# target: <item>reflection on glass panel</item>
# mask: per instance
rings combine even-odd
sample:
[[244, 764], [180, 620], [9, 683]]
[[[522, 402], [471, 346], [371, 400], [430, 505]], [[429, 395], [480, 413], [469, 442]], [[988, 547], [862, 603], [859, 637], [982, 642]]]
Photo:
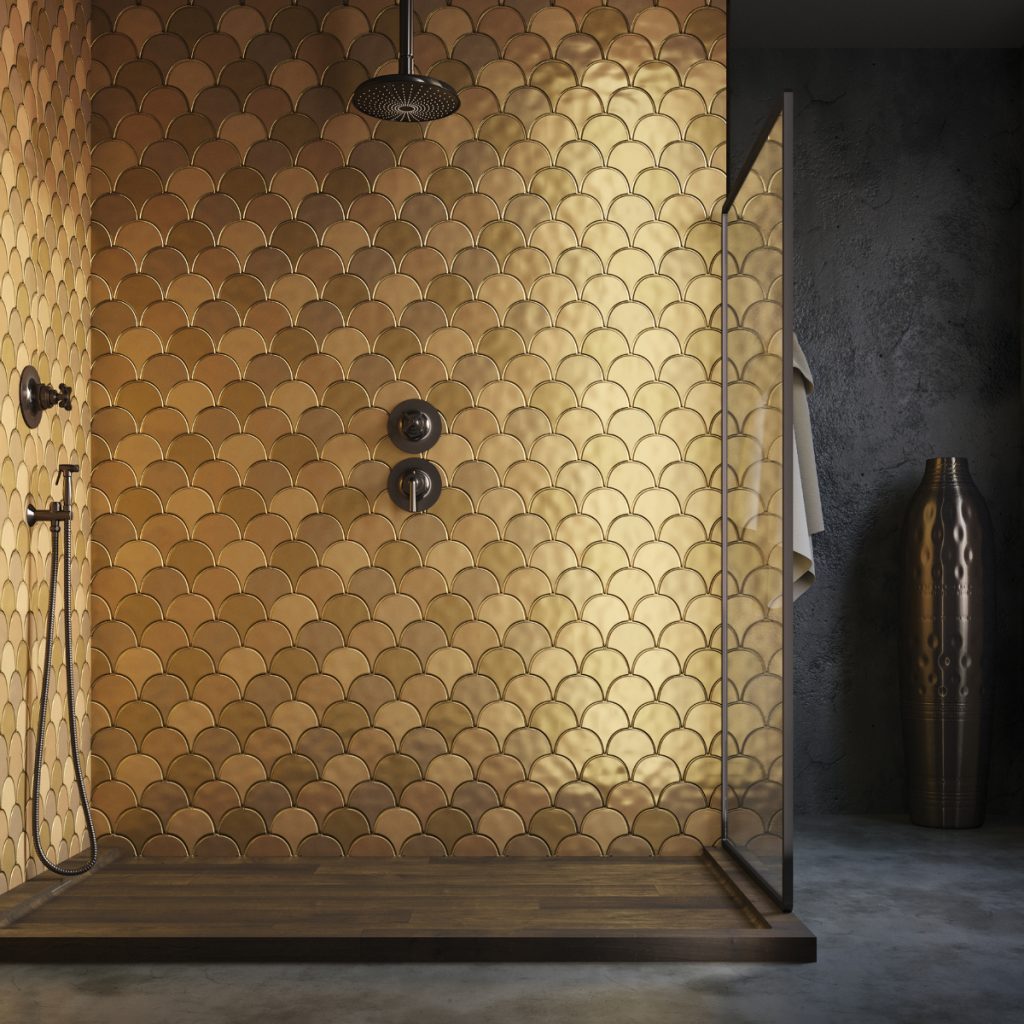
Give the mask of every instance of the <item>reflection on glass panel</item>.
[[728, 210], [726, 226], [728, 327], [726, 337], [728, 369], [727, 408], [727, 540], [725, 558], [726, 581], [727, 669], [726, 836], [730, 843], [777, 894], [788, 890], [784, 821], [784, 615], [788, 587], [784, 585], [786, 569], [784, 495], [786, 436], [783, 407], [790, 349], [784, 342], [783, 269], [783, 117], [781, 113], [741, 183]]

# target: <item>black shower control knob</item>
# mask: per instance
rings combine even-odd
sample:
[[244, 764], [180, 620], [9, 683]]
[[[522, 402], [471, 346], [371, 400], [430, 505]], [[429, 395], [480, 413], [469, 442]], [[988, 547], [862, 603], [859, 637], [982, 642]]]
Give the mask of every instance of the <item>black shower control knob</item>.
[[430, 433], [431, 421], [429, 414], [421, 408], [407, 410], [402, 416], [400, 422], [400, 429], [405, 438], [414, 443], [420, 442]]
[[391, 412], [388, 422], [389, 439], [402, 451], [418, 454], [425, 452], [435, 444], [440, 436], [442, 427], [442, 418], [440, 412], [429, 403], [421, 399], [409, 399], [398, 404]]
[[422, 458], [410, 458], [402, 461], [392, 468], [388, 483], [389, 494], [397, 506], [411, 513], [422, 512], [431, 507], [438, 499], [442, 485], [439, 471], [435, 465]]
[[73, 397], [71, 387], [62, 383], [56, 388], [42, 382], [35, 367], [30, 365], [25, 367], [21, 374], [19, 386], [19, 403], [23, 418], [29, 427], [37, 427], [44, 412], [56, 406], [68, 411], [72, 408]]
[[44, 411], [56, 406], [69, 411], [72, 405], [71, 390], [68, 385], [62, 384], [55, 388], [49, 385], [40, 383], [37, 389], [37, 400], [40, 408]]

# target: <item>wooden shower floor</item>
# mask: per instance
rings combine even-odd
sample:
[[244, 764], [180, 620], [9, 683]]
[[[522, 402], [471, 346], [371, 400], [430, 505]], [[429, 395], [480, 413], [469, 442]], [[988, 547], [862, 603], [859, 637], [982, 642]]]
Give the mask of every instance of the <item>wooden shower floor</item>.
[[815, 937], [792, 915], [781, 914], [722, 851], [708, 849], [703, 857], [683, 859], [500, 860], [428, 859], [297, 861], [166, 861], [105, 856], [103, 864], [90, 875], [70, 882], [49, 876], [34, 879], [0, 898], [0, 961], [132, 962], [136, 961], [814, 961]]

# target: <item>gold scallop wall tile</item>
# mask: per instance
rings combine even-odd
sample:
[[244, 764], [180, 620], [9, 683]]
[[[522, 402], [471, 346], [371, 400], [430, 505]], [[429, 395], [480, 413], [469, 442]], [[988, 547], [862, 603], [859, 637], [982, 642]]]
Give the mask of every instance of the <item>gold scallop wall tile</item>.
[[[723, 66], [708, 56], [725, 32], [722, 9], [692, 0], [614, 8], [591, 3], [454, 2], [417, 15], [419, 60], [461, 90], [460, 114], [424, 127], [372, 123], [348, 108], [351, 91], [365, 76], [394, 66], [397, 10], [381, 0], [356, 0], [342, 7], [268, 0], [258, 5], [168, 8], [150, 3], [94, 16], [95, 399], [94, 546], [97, 595], [106, 620], [94, 633], [96, 764], [103, 824], [138, 852], [208, 855], [603, 855], [674, 852], [713, 838], [699, 766], [716, 740], [708, 643], [715, 543], [713, 399], [718, 344], [708, 270], [716, 250]], [[418, 394], [442, 410], [447, 431], [433, 453], [448, 485], [431, 513], [410, 518], [386, 498], [388, 408]], [[774, 276], [769, 202], [751, 195], [749, 382], [774, 372], [757, 361], [758, 300]], [[753, 508], [738, 530], [753, 553], [773, 509]], [[763, 718], [747, 729], [750, 763], [770, 759]], [[773, 641], [749, 607], [747, 644], [758, 657]], [[743, 598], [756, 604], [764, 587], [752, 578]], [[766, 449], [751, 447], [745, 466], [760, 466]]]
[[[45, 619], [48, 560], [42, 535], [31, 535], [23, 520], [26, 501], [48, 501], [58, 462], [80, 463], [74, 500], [82, 514], [76, 517], [72, 627], [78, 638], [92, 633], [89, 599], [92, 564], [88, 541], [93, 523], [86, 489], [91, 476], [88, 324], [91, 298], [110, 301], [109, 284], [134, 271], [128, 249], [109, 249], [112, 258], [89, 291], [89, 200], [86, 191], [91, 162], [86, 142], [89, 122], [87, 12], [71, 4], [11, 4], [3, 28], [5, 60], [0, 76], [4, 195], [0, 203], [0, 243], [7, 280], [0, 297], [6, 333], [2, 346], [7, 392], [0, 404], [0, 426], [7, 446], [0, 464], [0, 498], [4, 522], [0, 619], [6, 642], [0, 664], [0, 744], [7, 780], [0, 805], [0, 890], [22, 882], [38, 870], [28, 830], [29, 759], [34, 756], [37, 739], [43, 744], [42, 838], [50, 857], [60, 860], [82, 849], [85, 829], [67, 762], [67, 711], [59, 701], [40, 739], [34, 735], [43, 644], [40, 621]], [[73, 411], [46, 419], [34, 433], [23, 424], [15, 399], [21, 367], [34, 363], [44, 378], [72, 385]], [[123, 71], [126, 84], [110, 88], [109, 110], [117, 109], [145, 87], [146, 75], [159, 84], [126, 36], [114, 38], [109, 58], [114, 71], [94, 81], [101, 92]], [[142, 170], [138, 181], [127, 180], [128, 193], [117, 197], [100, 216], [113, 226], [132, 219], [132, 202], [143, 202], [160, 184]], [[85, 751], [89, 750], [90, 717], [99, 726], [110, 722], [103, 714], [91, 716], [88, 702], [92, 680], [84, 646], [75, 642], [74, 667], [84, 715]], [[106, 189], [137, 162], [114, 142], [94, 187]], [[138, 719], [141, 732], [151, 727], [148, 717]], [[110, 814], [118, 817], [124, 805], [115, 801]], [[94, 136], [101, 146], [107, 135], [101, 127]], [[102, 600], [92, 607], [109, 616]]]

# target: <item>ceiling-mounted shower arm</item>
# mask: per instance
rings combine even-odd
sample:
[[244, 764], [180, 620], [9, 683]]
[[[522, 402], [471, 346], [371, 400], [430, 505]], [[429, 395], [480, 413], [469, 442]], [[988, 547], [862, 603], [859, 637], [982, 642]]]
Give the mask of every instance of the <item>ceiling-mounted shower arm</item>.
[[386, 121], [423, 123], [446, 117], [456, 112], [460, 105], [458, 94], [451, 85], [438, 79], [414, 73], [413, 50], [413, 11], [412, 0], [399, 0], [398, 67], [397, 73], [377, 76], [360, 83], [352, 93], [352, 105], [363, 114]]
[[399, 40], [398, 73], [402, 75], [410, 75], [414, 74], [413, 65], [413, 15], [412, 0], [400, 0], [399, 9]]

